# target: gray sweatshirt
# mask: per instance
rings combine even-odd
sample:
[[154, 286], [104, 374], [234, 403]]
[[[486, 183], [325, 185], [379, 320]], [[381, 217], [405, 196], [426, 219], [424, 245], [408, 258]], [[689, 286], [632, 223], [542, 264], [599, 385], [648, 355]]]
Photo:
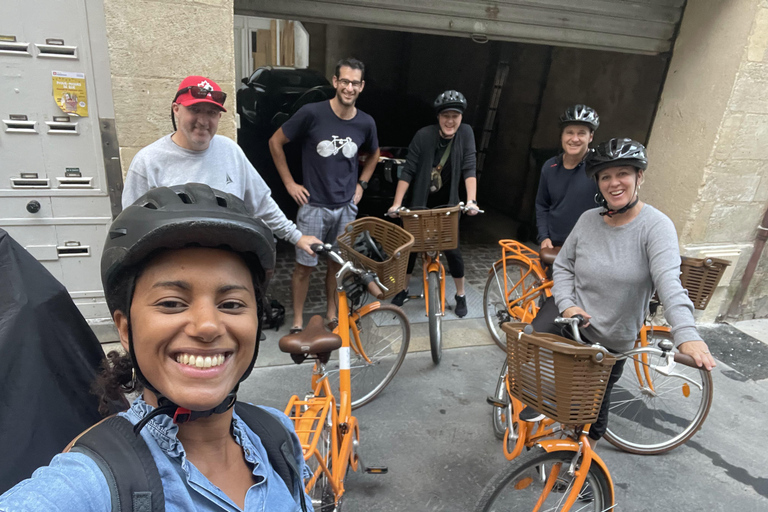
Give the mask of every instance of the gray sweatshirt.
[[671, 220], [660, 211], [646, 204], [635, 219], [626, 225], [615, 227], [609, 226], [599, 214], [600, 208], [588, 210], [579, 219], [554, 263], [553, 272], [554, 284], [552, 290], [560, 313], [572, 306], [580, 307], [591, 316], [590, 326], [582, 329], [583, 334], [591, 341], [616, 351], [626, 351], [632, 348], [643, 323], [654, 288], [658, 291], [676, 346], [686, 341], [702, 340], [695, 327], [692, 304], [679, 279], [681, 262], [676, 231]]
[[262, 219], [277, 236], [295, 245], [302, 235], [293, 222], [286, 218], [271, 196], [271, 191], [237, 144], [227, 137], [215, 135], [207, 149], [202, 151], [194, 151], [180, 147], [171, 140], [171, 135], [167, 135], [138, 152], [131, 163], [127, 175], [122, 196], [122, 205], [124, 209], [152, 188], [190, 183], [202, 183], [219, 190], [230, 193], [242, 199], [250, 213], [255, 217]]

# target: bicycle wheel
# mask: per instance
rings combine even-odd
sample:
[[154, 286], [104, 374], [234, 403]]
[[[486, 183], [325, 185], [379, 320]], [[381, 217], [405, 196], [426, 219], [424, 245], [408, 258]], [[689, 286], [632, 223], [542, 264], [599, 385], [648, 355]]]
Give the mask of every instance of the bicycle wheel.
[[431, 356], [434, 364], [439, 364], [442, 356], [442, 320], [440, 284], [437, 272], [430, 272], [428, 276], [429, 296], [429, 329]]
[[515, 318], [510, 315], [508, 309], [508, 301], [518, 299], [524, 295], [526, 291], [535, 288], [540, 280], [535, 271], [525, 264], [517, 260], [507, 258], [507, 269], [506, 278], [509, 297], [505, 297], [503, 262], [499, 261], [494, 266], [487, 280], [484, 291], [484, 315], [487, 326], [493, 339], [502, 350], [506, 351], [506, 335], [501, 328], [501, 324], [510, 321], [521, 321], [523, 318]]
[[[410, 324], [405, 314], [399, 307], [389, 304], [382, 304], [376, 309], [370, 310], [359, 318], [354, 326], [350, 326], [350, 358], [351, 402], [352, 410], [362, 406], [375, 398], [391, 381], [404, 361], [410, 341]], [[339, 367], [338, 354], [334, 353], [333, 359], [328, 362], [326, 369], [330, 383], [338, 404], [340, 399], [338, 395], [339, 385]]]
[[[475, 512], [504, 512], [540, 510], [545, 511], [555, 511], [562, 510], [571, 490], [575, 476], [568, 475], [568, 469], [576, 453], [569, 451], [557, 451], [548, 453], [539, 447], [535, 447], [506, 466], [504, 470], [494, 477], [484, 489], [481, 496], [474, 509]], [[608, 510], [612, 506], [611, 499], [612, 494], [608, 480], [602, 469], [596, 464], [592, 464], [578, 498], [570, 510], [582, 512], [591, 511], [595, 512]], [[538, 500], [542, 500], [538, 508], [536, 507]], [[545, 492], [548, 487], [551, 491]]]
[[[492, 406], [492, 425], [494, 433], [497, 439], [503, 439], [511, 416], [511, 404], [504, 408], [495, 406]], [[507, 371], [507, 362], [505, 358], [500, 373], [496, 388], [493, 396], [498, 400], [505, 400], [509, 403], [509, 399], [507, 392], [505, 379]]]
[[[639, 454], [657, 454], [666, 452], [683, 444], [695, 434], [707, 417], [713, 398], [712, 374], [704, 369], [693, 368], [680, 364], [676, 365], [671, 376], [664, 375], [654, 370], [658, 366], [663, 366], [663, 358], [650, 354], [643, 354], [627, 360], [622, 375], [613, 388], [605, 438], [616, 447], [629, 452]], [[673, 340], [671, 334], [663, 331], [648, 332], [649, 346], [656, 346], [661, 339]], [[647, 366], [639, 363], [641, 357], [647, 357]]]
[[[314, 512], [331, 512], [335, 506], [335, 496], [327, 474], [321, 470], [317, 455], [309, 458], [306, 462], [310, 477], [305, 479], [305, 487], [308, 483], [312, 475], [317, 475], [314, 484], [307, 492], [311, 499], [313, 506]], [[317, 444], [317, 449], [319, 456], [327, 466], [329, 471], [331, 471], [331, 458], [330, 454], [331, 444], [331, 417], [329, 412], [324, 418], [317, 420], [325, 422], [323, 428], [319, 434], [321, 436]]]

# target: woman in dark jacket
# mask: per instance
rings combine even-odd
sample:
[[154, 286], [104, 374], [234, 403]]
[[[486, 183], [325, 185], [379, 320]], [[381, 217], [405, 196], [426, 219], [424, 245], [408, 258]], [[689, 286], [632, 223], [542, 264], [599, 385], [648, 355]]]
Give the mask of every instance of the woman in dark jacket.
[[[459, 182], [463, 177], [467, 194], [468, 215], [476, 215], [478, 211], [476, 196], [476, 149], [473, 131], [468, 125], [462, 125], [462, 116], [467, 104], [465, 97], [457, 91], [448, 90], [438, 96], [434, 103], [438, 123], [423, 128], [416, 133], [409, 146], [406, 164], [399, 179], [393, 204], [389, 210], [390, 214], [402, 206], [407, 190], [411, 189], [410, 200], [406, 202], [408, 207], [423, 207], [452, 206], [459, 203]], [[443, 251], [456, 287], [456, 307], [454, 311], [457, 316], [462, 317], [468, 314], [464, 292], [464, 265], [459, 247], [455, 249]], [[407, 288], [393, 298], [392, 303], [400, 306], [409, 298]], [[409, 281], [415, 264], [416, 254], [411, 253], [407, 270]]]

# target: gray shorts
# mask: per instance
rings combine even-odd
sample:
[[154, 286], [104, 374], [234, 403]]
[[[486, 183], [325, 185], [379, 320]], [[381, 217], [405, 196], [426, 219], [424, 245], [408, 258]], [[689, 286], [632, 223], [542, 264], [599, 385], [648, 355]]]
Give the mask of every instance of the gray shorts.
[[[345, 226], [356, 218], [358, 211], [357, 205], [351, 203], [347, 205], [334, 209], [306, 204], [301, 206], [298, 211], [296, 223], [299, 231], [304, 235], [314, 236], [326, 243], [332, 244], [334, 249], [338, 249], [337, 238], [344, 230]], [[317, 255], [311, 256], [301, 249], [296, 248], [296, 262], [304, 266], [315, 267], [318, 263]]]

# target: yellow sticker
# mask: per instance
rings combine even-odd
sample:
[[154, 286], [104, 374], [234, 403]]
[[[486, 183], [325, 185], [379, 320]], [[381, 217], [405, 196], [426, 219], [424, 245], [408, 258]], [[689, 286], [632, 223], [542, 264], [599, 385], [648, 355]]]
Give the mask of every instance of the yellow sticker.
[[54, 99], [61, 110], [68, 115], [84, 117], [88, 117], [88, 110], [86, 88], [86, 81], [84, 73], [52, 71], [52, 77], [53, 95]]

